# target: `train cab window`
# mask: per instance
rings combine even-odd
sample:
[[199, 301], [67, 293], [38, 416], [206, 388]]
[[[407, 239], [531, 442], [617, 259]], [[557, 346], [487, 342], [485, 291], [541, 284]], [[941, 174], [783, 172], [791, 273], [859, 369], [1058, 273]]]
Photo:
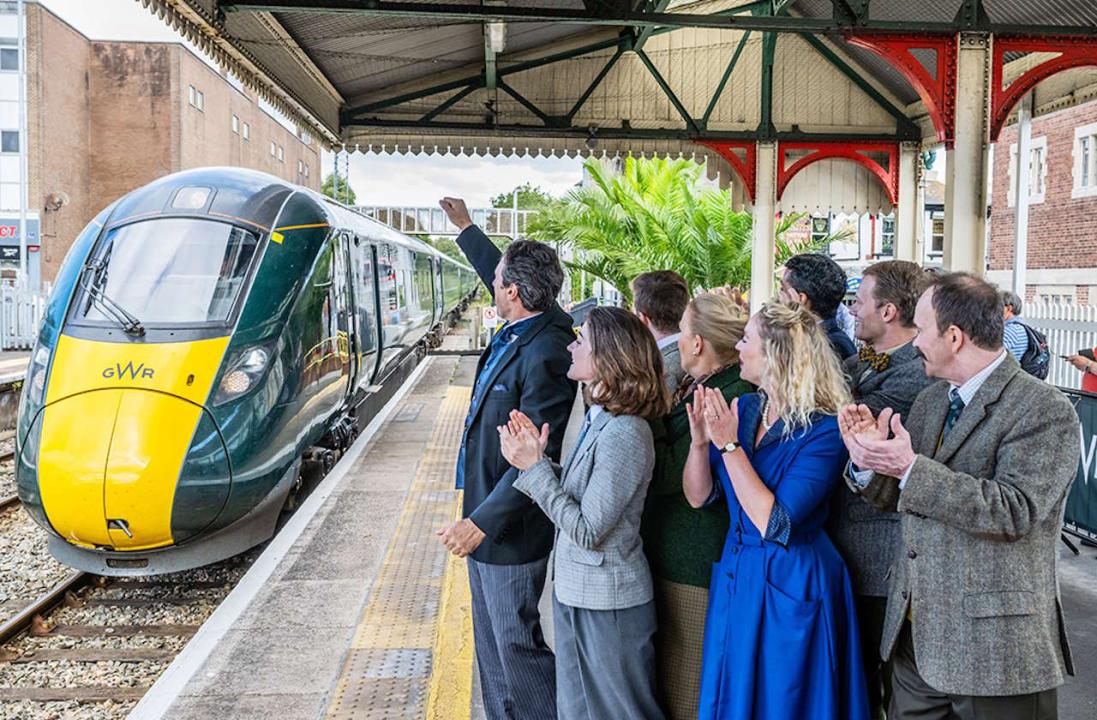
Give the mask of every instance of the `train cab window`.
[[195, 219], [165, 218], [134, 223], [111, 230], [100, 244], [94, 257], [85, 268], [81, 277], [81, 296], [76, 306], [76, 318], [96, 322], [111, 322], [111, 317], [102, 310], [102, 294], [147, 325], [186, 325], [224, 323], [229, 320], [256, 256], [258, 240], [255, 234], [226, 223]]

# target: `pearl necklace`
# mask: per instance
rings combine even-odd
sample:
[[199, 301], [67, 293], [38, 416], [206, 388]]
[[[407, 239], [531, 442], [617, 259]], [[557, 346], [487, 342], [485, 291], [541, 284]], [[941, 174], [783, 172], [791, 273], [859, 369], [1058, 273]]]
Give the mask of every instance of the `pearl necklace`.
[[768, 433], [774, 424], [769, 422], [768, 417], [770, 405], [770, 398], [767, 396], [762, 409], [762, 413], [761, 422], [765, 432]]

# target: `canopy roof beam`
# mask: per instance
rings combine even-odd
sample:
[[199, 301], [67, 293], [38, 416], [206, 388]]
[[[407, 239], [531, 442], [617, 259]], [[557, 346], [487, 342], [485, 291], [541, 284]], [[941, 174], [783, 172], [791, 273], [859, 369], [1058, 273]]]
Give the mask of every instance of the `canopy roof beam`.
[[[231, 0], [220, 5], [222, 12], [276, 12], [327, 13], [417, 18], [475, 23], [485, 21], [573, 23], [592, 26], [603, 25], [631, 27], [711, 28], [773, 32], [822, 34], [847, 30], [850, 26], [849, 13], [856, 17], [860, 7], [865, 9], [859, 29], [877, 31], [954, 34], [962, 30], [1027, 35], [1074, 35], [1097, 36], [1097, 26], [1081, 25], [1050, 25], [997, 23], [990, 21], [978, 0], [966, 0], [956, 18], [948, 22], [874, 20], [868, 15], [866, 0], [831, 0], [838, 5], [837, 18], [815, 18], [791, 16], [784, 14], [695, 14], [679, 12], [646, 12], [619, 5], [577, 8], [553, 6], [546, 0], [544, 5], [530, 6], [413, 2], [394, 2], [390, 0]], [[977, 12], [972, 20], [971, 7]]]

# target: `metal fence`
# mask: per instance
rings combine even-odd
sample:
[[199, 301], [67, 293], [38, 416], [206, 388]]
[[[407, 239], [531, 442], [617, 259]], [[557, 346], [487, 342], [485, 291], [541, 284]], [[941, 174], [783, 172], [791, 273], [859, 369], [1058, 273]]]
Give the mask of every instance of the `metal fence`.
[[1091, 349], [1097, 347], [1097, 306], [1064, 304], [1039, 304], [1033, 303], [1024, 305], [1022, 321], [1040, 330], [1046, 335], [1052, 357], [1047, 382], [1065, 388], [1080, 389], [1082, 374], [1058, 356], [1075, 354], [1081, 349]]
[[0, 285], [0, 350], [28, 350], [32, 348], [36, 338], [51, 287], [47, 282], [41, 290], [26, 287], [21, 283], [2, 281]]

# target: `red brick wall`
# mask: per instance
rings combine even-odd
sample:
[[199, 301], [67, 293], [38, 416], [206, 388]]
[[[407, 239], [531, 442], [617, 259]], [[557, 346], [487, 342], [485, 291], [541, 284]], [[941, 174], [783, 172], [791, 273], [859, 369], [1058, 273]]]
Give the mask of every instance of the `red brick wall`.
[[[1029, 205], [1029, 232], [1027, 265], [1029, 269], [1097, 268], [1097, 197], [1073, 199], [1074, 132], [1077, 127], [1097, 122], [1097, 101], [1036, 118], [1032, 124], [1033, 139], [1043, 136], [1047, 138], [1045, 202]], [[1013, 268], [1014, 209], [1008, 206], [1009, 166], [1010, 145], [1017, 142], [1018, 131], [1015, 124], [1003, 130], [994, 152], [989, 254], [990, 270], [1007, 270]]]

